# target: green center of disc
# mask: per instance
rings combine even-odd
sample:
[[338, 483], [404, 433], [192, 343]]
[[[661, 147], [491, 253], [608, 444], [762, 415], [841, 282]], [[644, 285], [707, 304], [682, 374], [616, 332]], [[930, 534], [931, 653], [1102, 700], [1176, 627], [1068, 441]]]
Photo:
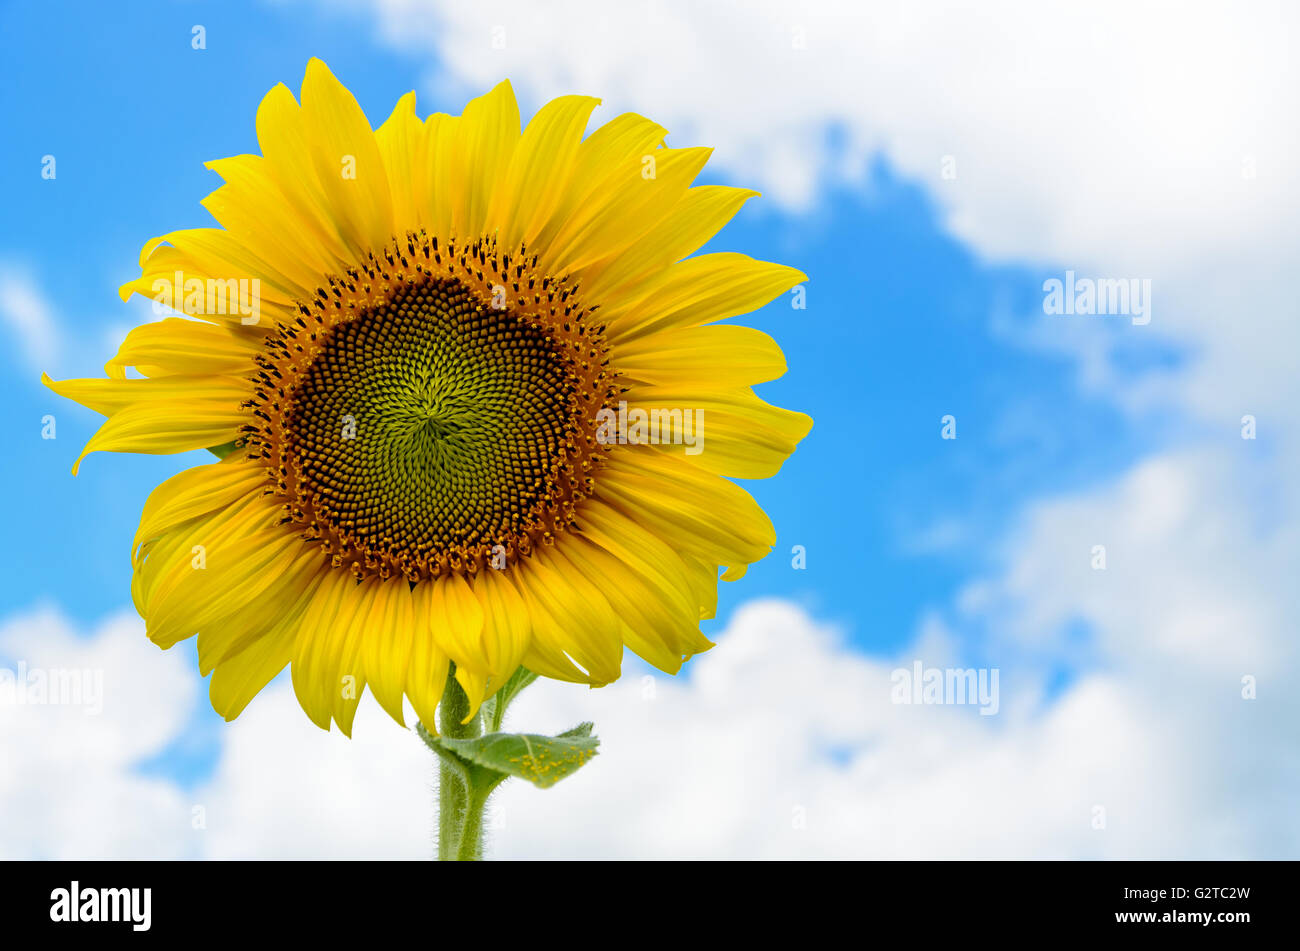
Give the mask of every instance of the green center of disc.
[[299, 379], [287, 420], [292, 456], [301, 467], [301, 488], [319, 520], [359, 550], [400, 559], [418, 559], [505, 543], [536, 526], [539, 511], [554, 492], [555, 471], [574, 429], [571, 373], [562, 353], [541, 327], [511, 311], [486, 305], [453, 278], [405, 286], [386, 304], [331, 327], [322, 348]]

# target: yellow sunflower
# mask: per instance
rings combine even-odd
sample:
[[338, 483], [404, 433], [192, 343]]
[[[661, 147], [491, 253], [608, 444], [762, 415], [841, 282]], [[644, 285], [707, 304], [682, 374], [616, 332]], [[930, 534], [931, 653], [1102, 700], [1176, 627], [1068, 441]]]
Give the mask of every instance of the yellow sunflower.
[[323, 62], [309, 62], [298, 102], [283, 84], [267, 93], [255, 118], [261, 153], [209, 162], [225, 183], [202, 202], [221, 227], [174, 231], [143, 246], [140, 277], [123, 286], [181, 314], [133, 329], [101, 378], [45, 383], [108, 418], [84, 449], [164, 454], [211, 447], [222, 459], [180, 473], [155, 489], [145, 506], [133, 548], [133, 598], [152, 640], [165, 649], [194, 634], [214, 709], [230, 720], [288, 663], [303, 710], [323, 729], [333, 720], [348, 735], [363, 687], [401, 724], [405, 697], [430, 729], [452, 664], [473, 712], [521, 665], [550, 678], [602, 686], [619, 676], [624, 646], [670, 674], [710, 644], [698, 627], [715, 609], [718, 574], [733, 580], [775, 544], [771, 523], [749, 494], [725, 477], [771, 477], [812, 425], [807, 416], [770, 406], [750, 388], [785, 371], [780, 348], [761, 331], [714, 322], [754, 310], [806, 279], [795, 269], [727, 252], [690, 257], [756, 192], [723, 186], [691, 187], [711, 150], [665, 147], [665, 129], [640, 115], [624, 113], [583, 138], [597, 99], [570, 95], [547, 103], [524, 129], [508, 81], [467, 105], [462, 115], [418, 117], [411, 92], [377, 130]]

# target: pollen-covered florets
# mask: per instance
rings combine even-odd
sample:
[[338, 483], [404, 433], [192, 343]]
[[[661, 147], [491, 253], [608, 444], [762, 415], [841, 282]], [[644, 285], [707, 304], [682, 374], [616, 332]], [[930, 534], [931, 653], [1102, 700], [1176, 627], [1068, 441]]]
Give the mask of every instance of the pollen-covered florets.
[[590, 493], [603, 447], [595, 436], [596, 419], [618, 394], [601, 330], [569, 281], [540, 274], [525, 250], [502, 255], [490, 238], [462, 246], [414, 232], [319, 288], [313, 300], [301, 303], [295, 321], [269, 337], [258, 361], [256, 396], [248, 403], [254, 419], [245, 429], [248, 447], [267, 467], [270, 491], [284, 499], [284, 520], [300, 524], [306, 538], [320, 543], [333, 564], [359, 576], [403, 574], [412, 581], [449, 572], [472, 573], [487, 565], [504, 566], [573, 525], [576, 504]]

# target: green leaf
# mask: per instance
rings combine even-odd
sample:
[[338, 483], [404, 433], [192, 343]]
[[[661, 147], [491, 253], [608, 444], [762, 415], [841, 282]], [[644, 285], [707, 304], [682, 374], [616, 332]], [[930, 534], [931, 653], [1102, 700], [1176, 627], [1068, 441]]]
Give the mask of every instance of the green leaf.
[[219, 446], [213, 447], [209, 447], [208, 451], [216, 455], [219, 459], [223, 459], [239, 447], [240, 440], [236, 440]]
[[595, 724], [590, 721], [586, 721], [573, 728], [557, 735], [557, 738], [582, 737], [590, 737]]
[[500, 731], [504, 719], [504, 715], [509, 705], [521, 692], [538, 679], [538, 675], [521, 665], [485, 705], [485, 714], [492, 732]]
[[532, 734], [493, 733], [474, 739], [456, 739], [426, 735], [424, 740], [438, 751], [452, 754], [472, 772], [483, 770], [493, 773], [496, 783], [508, 776], [524, 779], [541, 788], [548, 788], [573, 773], [596, 755], [599, 739], [591, 735], [593, 726], [589, 721], [555, 737]]

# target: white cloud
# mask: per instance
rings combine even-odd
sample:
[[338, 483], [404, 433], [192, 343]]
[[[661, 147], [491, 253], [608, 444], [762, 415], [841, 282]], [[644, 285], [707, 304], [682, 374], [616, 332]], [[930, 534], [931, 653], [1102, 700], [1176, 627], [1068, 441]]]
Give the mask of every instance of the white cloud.
[[[168, 776], [150, 776], [143, 768], [183, 737], [205, 689], [184, 650], [163, 652], [146, 639], [141, 621], [129, 613], [112, 617], [84, 636], [55, 610], [42, 608], [8, 618], [0, 627], [0, 793], [0, 858], [338, 857], [419, 857], [431, 854], [430, 804], [434, 773], [431, 756], [415, 736], [398, 728], [369, 700], [358, 716], [359, 742], [319, 731], [302, 715], [288, 683], [280, 680], [234, 723], [221, 728], [219, 761], [211, 778], [191, 788]], [[55, 672], [87, 672], [91, 679], [73, 703], [34, 702], [42, 696], [27, 689], [15, 700], [13, 680], [34, 682], [37, 670], [47, 679]], [[90, 685], [98, 675], [102, 694]]]
[[[789, 604], [765, 602], [744, 608], [684, 681], [656, 677], [652, 700], [636, 675], [600, 692], [543, 682], [518, 703], [517, 726], [548, 731], [593, 718], [604, 741], [602, 756], [550, 792], [508, 785], [499, 796], [494, 844], [498, 856], [924, 856], [1295, 857], [1300, 840], [1292, 802], [1300, 777], [1294, 738], [1297, 598], [1289, 569], [1300, 561], [1294, 452], [1269, 444], [1267, 433], [1294, 432], [1296, 313], [1288, 284], [1297, 245], [1296, 100], [1292, 7], [1138, 5], [697, 4], [432, 6], [412, 0], [377, 0], [381, 31], [393, 44], [429, 51], [449, 78], [481, 88], [508, 74], [531, 101], [574, 90], [606, 96], [606, 115], [632, 107], [669, 123], [676, 143], [713, 142], [721, 166], [796, 210], [879, 153], [934, 194], [952, 231], [984, 254], [1155, 280], [1154, 322], [1123, 334], [1167, 334], [1195, 349], [1192, 364], [1124, 386], [1090, 323], [1043, 323], [1035, 343], [1079, 353], [1084, 384], [1132, 408], [1168, 401], [1216, 424], [1224, 438], [1151, 456], [1110, 485], [1033, 504], [1006, 538], [1000, 565], [924, 622], [911, 649], [898, 658], [868, 658]], [[0, 657], [42, 654], [47, 665], [91, 656], [131, 691], [85, 731], [72, 708], [0, 708], [0, 758], [19, 767], [0, 775], [0, 852], [7, 855], [418, 856], [430, 852], [431, 756], [367, 701], [352, 742], [311, 728], [280, 681], [227, 729], [215, 775], [197, 791], [139, 777], [135, 764], [166, 747], [188, 717], [197, 678], [143, 640], [136, 621], [114, 621], [85, 641], [48, 613], [11, 621], [0, 636]], [[889, 670], [916, 658], [935, 664], [999, 666], [1002, 712], [982, 719], [972, 709], [889, 704]], [[1247, 412], [1260, 416], [1260, 441], [1237, 439], [1238, 419]], [[823, 147], [830, 126], [844, 130], [842, 153]], [[1258, 678], [1259, 700], [1241, 699], [1242, 676]], [[1107, 571], [1089, 567], [1094, 544], [1107, 546]], [[207, 829], [190, 829], [191, 803], [206, 808]], [[1077, 674], [1059, 693], [1048, 689], [1060, 668]], [[957, 158], [957, 180], [940, 178], [942, 156]], [[505, 27], [506, 49], [492, 49], [492, 27]], [[808, 50], [792, 48], [794, 27], [804, 28]], [[1097, 805], [1105, 809], [1106, 830], [1091, 827]]]
[[[889, 672], [896, 664], [969, 665], [970, 659], [945, 660], [932, 640], [888, 662], [855, 653], [790, 605], [755, 603], [737, 615], [716, 651], [695, 661], [695, 676], [683, 683], [658, 678], [653, 699], [633, 680], [587, 696], [546, 685], [519, 701], [518, 722], [558, 729], [581, 717], [594, 716], [604, 741], [602, 757], [548, 794], [507, 786], [499, 802], [506, 823], [495, 839], [501, 856], [630, 857], [1234, 857], [1296, 854], [1300, 827], [1278, 800], [1279, 789], [1294, 788], [1295, 758], [1286, 724], [1294, 722], [1295, 704], [1282, 696], [1294, 662], [1229, 659], [1206, 670], [1203, 655], [1167, 644], [1162, 664], [1133, 668], [1127, 635], [1134, 629], [1100, 617], [1108, 647], [1098, 664], [1056, 698], [1046, 699], [1033, 651], [995, 638], [980, 648], [1001, 670], [1002, 714], [982, 719], [970, 708], [894, 705], [889, 702]], [[1239, 678], [1246, 669], [1256, 671], [1272, 701], [1242, 701]], [[1273, 648], [1288, 634], [1274, 627], [1267, 632]], [[1047, 553], [1029, 546], [1021, 557], [1034, 562]], [[1096, 807], [1104, 809], [1105, 829], [1093, 828]]]
[[[538, 6], [521, 0], [455, 6], [423, 0], [371, 0], [386, 41], [436, 56], [440, 70], [478, 88], [510, 75], [532, 99], [577, 91], [605, 97], [612, 109], [636, 108], [669, 121], [675, 133], [719, 145], [718, 162], [760, 180], [782, 202], [803, 203], [838, 172], [856, 172], [876, 150], [925, 184], [951, 209], [956, 232], [992, 254], [1110, 264], [1125, 246], [1142, 258], [1154, 250], [1182, 254], [1189, 245], [1214, 248], [1257, 234], [1262, 220], [1283, 227], [1288, 213], [1267, 203], [1263, 191], [1286, 179], [1297, 144], [1295, 124], [1259, 120], [1284, 115], [1297, 98], [1287, 42], [1295, 11], [1285, 4], [1187, 4], [1175, 18], [1162, 5], [1120, 2], [1051, 4], [930, 2], [800, 3], [651, 2], [620, 7], [578, 0]], [[825, 129], [837, 123], [845, 130], [845, 155], [834, 155], [825, 144]], [[1253, 158], [1261, 186], [1244, 184], [1242, 158]], [[941, 159], [956, 158], [957, 179], [941, 180]], [[1203, 227], [1207, 218], [1236, 229], [1226, 234]]]
[[[1152, 647], [1122, 637], [1135, 620], [1097, 616], [1098, 664], [1056, 698], [1044, 698], [1044, 675], [1035, 663], [1051, 644], [1024, 645], [1014, 622], [986, 655], [1001, 671], [1000, 714], [982, 718], [974, 707], [901, 705], [890, 702], [890, 671], [920, 658], [927, 666], [970, 665], [957, 634], [935, 619], [897, 659], [865, 657], [790, 603], [761, 600], [738, 610], [714, 650], [694, 660], [688, 680], [631, 672], [616, 685], [597, 691], [542, 681], [518, 701], [509, 727], [549, 733], [594, 718], [603, 753], [578, 774], [546, 792], [516, 782], [503, 787], [494, 800], [490, 850], [495, 857], [1221, 857], [1295, 854], [1300, 830], [1281, 790], [1296, 777], [1288, 729], [1297, 705], [1282, 695], [1295, 666], [1280, 629], [1267, 632], [1271, 655], [1201, 654], [1197, 642], [1158, 644], [1160, 664], [1150, 663]], [[353, 741], [311, 727], [282, 679], [221, 733], [222, 751], [213, 777], [193, 791], [135, 777], [131, 763], [159, 749], [187, 717], [196, 679], [144, 641], [135, 622], [113, 622], [82, 646], [54, 621], [26, 618], [6, 627], [6, 651], [46, 643], [41, 663], [98, 662], [115, 675], [134, 667], [139, 705], [106, 710], [97, 735], [80, 739], [70, 717], [31, 716], [0, 732], [0, 755], [22, 767], [0, 794], [0, 852], [6, 855], [197, 854], [209, 857], [423, 857], [432, 853], [433, 759], [412, 733], [400, 730], [369, 699], [361, 706]], [[1026, 531], [1023, 548], [993, 587], [1015, 587], [1025, 565], [1054, 557], [1054, 512]], [[1191, 542], [1195, 522], [1147, 523], [1168, 541]], [[1259, 673], [1261, 700], [1240, 700], [1238, 677], [1245, 668]], [[974, 616], [1006, 622], [993, 608], [968, 608], [965, 624]], [[206, 829], [190, 829], [191, 806], [204, 807]], [[1069, 517], [1085, 525], [1096, 512], [1085, 505]], [[1097, 806], [1105, 809], [1106, 829], [1092, 828]]]
[[[1089, 671], [1037, 720], [1012, 706], [998, 728], [948, 745], [946, 727], [919, 738], [958, 766], [919, 783], [906, 758], [888, 756], [899, 724], [881, 728], [880, 761], [899, 795], [883, 782], [869, 801], [903, 831], [853, 834], [855, 789], [833, 774], [815, 787], [832, 830], [817, 847], [755, 820], [756, 787], [789, 785], [788, 772], [767, 768], [770, 750], [715, 771], [722, 804], [695, 795], [688, 805], [709, 817], [704, 831], [674, 804], [681, 776], [669, 788], [648, 772], [636, 788], [598, 786], [615, 772], [577, 777], [567, 792], [519, 808], [535, 809], [592, 788], [577, 806], [584, 816], [621, 797], [675, 812], [652, 842], [635, 822], [605, 830], [652, 854], [675, 854], [688, 831], [704, 855], [726, 836], [748, 854], [778, 854], [802, 848], [901, 854], [1295, 854], [1296, 826], [1275, 804], [1298, 789], [1297, 755], [1285, 729], [1297, 713], [1285, 687], [1297, 670], [1290, 638], [1300, 611], [1286, 567], [1298, 562], [1294, 450], [1300, 382], [1292, 366], [1300, 341], [1292, 284], [1300, 245], [1300, 185], [1289, 172], [1300, 156], [1300, 91], [1292, 47], [1300, 14], [1283, 3], [1166, 5], [1135, 3], [789, 3], [655, 2], [617, 7], [575, 1], [539, 7], [518, 0], [453, 7], [419, 0], [368, 0], [386, 42], [430, 57], [428, 87], [453, 109], [458, 95], [510, 76], [529, 104], [569, 91], [605, 96], [605, 118], [630, 107], [671, 127], [675, 144], [716, 144], [715, 165], [796, 213], [835, 186], [856, 183], [876, 155], [928, 190], [950, 231], [985, 258], [1033, 263], [1086, 276], [1153, 280], [1152, 323], [1144, 327], [1031, 314], [1029, 322], [993, 319], [994, 330], [1011, 342], [1075, 355], [1080, 387], [1132, 411], [1171, 407], [1206, 425], [1204, 443], [1152, 455], [1106, 487], [1033, 505], [1006, 543], [1004, 570], [965, 588], [949, 621], [960, 642], [1027, 662], [1044, 685], [1053, 666]], [[692, 731], [669, 745], [698, 764], [722, 756], [709, 744], [746, 741], [749, 706], [734, 720], [682, 685]], [[1116, 346], [1172, 341], [1188, 360], [1135, 373], [1115, 360]], [[1111, 804], [1112, 826], [1097, 837], [1050, 811], [1072, 795]], [[626, 685], [599, 694], [607, 735], [634, 717]], [[870, 712], [835, 693], [825, 710], [870, 721]], [[1109, 570], [1092, 573], [1088, 555], [1097, 542], [1108, 545]], [[1260, 677], [1260, 701], [1240, 700], [1240, 677]], [[1237, 438], [1244, 414], [1258, 417], [1260, 441]], [[971, 845], [982, 816], [989, 834], [982, 849]], [[945, 156], [955, 160], [956, 178], [942, 176]], [[721, 650], [696, 668], [726, 662]]]
[[[971, 616], [991, 615], [1000, 634], [1021, 643], [1041, 645], [1046, 632], [1058, 631], [1074, 617], [1086, 618], [1097, 626], [1098, 648], [1108, 656], [1121, 656], [1128, 666], [1151, 674], [1174, 660], [1189, 669], [1210, 672], [1276, 669], [1296, 656], [1284, 633], [1298, 606], [1289, 581], [1300, 550], [1296, 490], [1270, 465], [1260, 465], [1261, 452], [1254, 442], [1241, 440], [1230, 450], [1188, 449], [1147, 458], [1116, 483], [1091, 492], [1030, 505], [1022, 528], [1005, 543], [1010, 569], [995, 582], [972, 582], [959, 598]], [[1104, 546], [1105, 570], [1093, 569], [1093, 546]]]
[[27, 274], [11, 268], [2, 268], [0, 272], [0, 316], [8, 332], [15, 340], [19, 351], [28, 368], [35, 373], [51, 370], [58, 351], [58, 336], [51, 306], [33, 279]]
[[[1170, 797], [1171, 805], [1186, 807], [1159, 821], [1164, 832], [1181, 835], [1187, 851], [1218, 836], [1220, 847], [1200, 852], [1206, 856], [1265, 855], [1294, 857], [1300, 849], [1300, 830], [1290, 810], [1278, 810], [1277, 802], [1293, 799], [1300, 786], [1300, 761], [1293, 730], [1300, 708], [1292, 686], [1300, 672], [1300, 648], [1293, 637], [1300, 608], [1291, 567], [1300, 562], [1300, 494], [1294, 482], [1294, 452], [1271, 455], [1254, 441], [1234, 440], [1225, 445], [1184, 449], [1151, 456], [1110, 486], [1032, 504], [1005, 543], [1003, 570], [986, 579], [971, 582], [958, 597], [953, 623], [1008, 650], [1013, 645], [1045, 669], [1053, 665], [1098, 671], [1131, 689], [1149, 711], [1127, 723], [1134, 735], [1150, 734], [1162, 756], [1176, 755], [1183, 765], [1172, 778], [1185, 788]], [[1106, 570], [1093, 570], [1093, 549], [1105, 545]], [[1256, 684], [1258, 699], [1242, 700], [1244, 677]]]
[[[88, 637], [79, 636], [66, 619], [53, 610], [43, 609], [9, 618], [0, 629], [0, 668], [7, 672], [8, 689], [0, 689], [0, 823], [0, 856], [50, 858], [168, 857], [191, 854], [189, 799], [171, 781], [143, 776], [135, 767], [163, 750], [180, 735], [197, 696], [196, 681], [182, 653], [163, 654], [145, 639], [138, 619], [125, 615], [109, 618]], [[90, 672], [79, 698], [63, 694], [64, 703], [13, 702], [13, 677], [38, 671], [48, 678], [51, 671]], [[102, 712], [94, 713], [95, 677], [102, 685]], [[41, 694], [26, 692], [24, 698], [35, 701]]]
[[[1170, 338], [1190, 348], [1196, 359], [1174, 372], [1154, 371], [1127, 385], [1098, 355], [1118, 343], [1092, 320], [1039, 319], [1023, 341], [1078, 354], [1082, 383], [1133, 410], [1171, 403], [1219, 424], [1251, 411], [1287, 425], [1298, 388], [1288, 358], [1300, 343], [1290, 282], [1300, 245], [1300, 183], [1290, 171], [1300, 160], [1300, 89], [1292, 49], [1300, 14], [1291, 4], [1186, 3], [1173, 16], [1166, 5], [1121, 0], [1064, 3], [846, 2], [769, 0], [740, 6], [720, 0], [663, 0], [625, 5], [569, 0], [542, 6], [523, 0], [450, 5], [426, 0], [362, 0], [384, 42], [431, 57], [427, 87], [438, 93], [439, 108], [453, 108], [465, 89], [482, 90], [507, 75], [531, 105], [557, 94], [582, 92], [605, 97], [604, 118], [630, 108], [665, 122], [675, 144], [715, 144], [715, 163], [741, 184], [756, 184], [787, 208], [800, 209], [838, 183], [859, 182], [870, 158], [879, 155], [929, 191], [952, 233], [989, 258], [1038, 262], [1094, 277], [1152, 279], [1153, 323], [1125, 331], [1125, 341]], [[942, 177], [945, 156], [955, 161], [956, 179]]]
[[286, 678], [281, 678], [251, 704], [239, 719], [223, 728], [223, 748], [213, 779], [194, 795], [207, 808], [208, 826], [203, 835], [206, 856], [222, 858], [261, 857], [304, 858], [425, 858], [435, 850], [433, 811], [436, 793], [435, 759], [414, 733], [400, 729], [367, 694], [358, 712], [352, 741], [336, 731], [327, 734], [311, 724], [303, 713]]

